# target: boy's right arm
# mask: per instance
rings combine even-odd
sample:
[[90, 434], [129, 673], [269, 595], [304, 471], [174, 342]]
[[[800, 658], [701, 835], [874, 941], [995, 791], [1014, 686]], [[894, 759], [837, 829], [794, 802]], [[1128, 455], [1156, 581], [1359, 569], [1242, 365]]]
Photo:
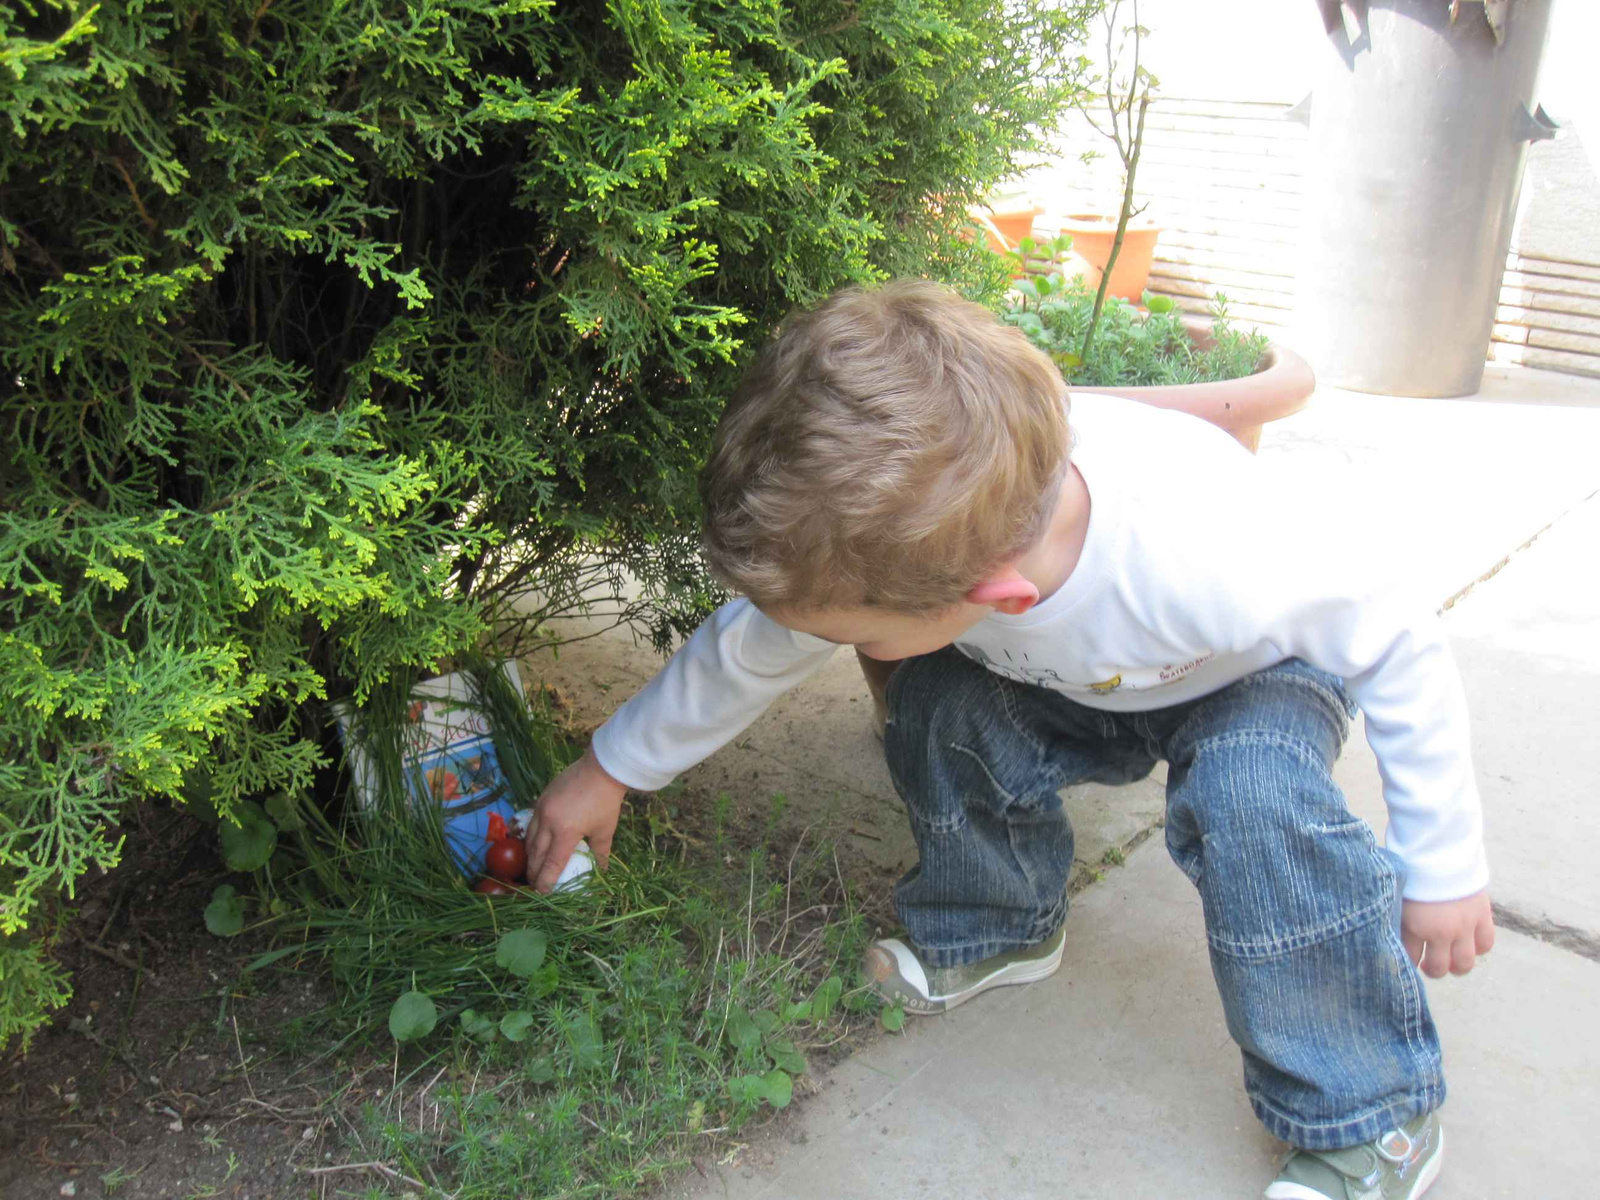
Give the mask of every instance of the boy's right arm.
[[653, 679], [599, 728], [585, 755], [559, 775], [540, 797], [528, 833], [528, 877], [540, 892], [550, 891], [580, 838], [588, 838], [599, 866], [605, 866], [626, 789], [653, 791], [734, 739], [783, 693], [822, 666], [837, 648], [834, 644], [789, 630], [768, 618], [742, 598], [718, 609]]

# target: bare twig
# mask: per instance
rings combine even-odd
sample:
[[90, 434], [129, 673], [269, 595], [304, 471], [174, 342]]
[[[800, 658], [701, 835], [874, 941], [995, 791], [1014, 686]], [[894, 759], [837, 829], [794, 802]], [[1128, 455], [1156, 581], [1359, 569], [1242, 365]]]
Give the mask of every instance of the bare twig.
[[1142, 149], [1142, 140], [1146, 114], [1151, 99], [1147, 88], [1139, 102], [1137, 131], [1133, 138], [1131, 156], [1127, 161], [1124, 183], [1124, 192], [1116, 230], [1098, 288], [1090, 320], [1079, 355], [1080, 361], [1087, 362], [1093, 339], [1104, 305], [1114, 267], [1121, 251], [1128, 225], [1133, 214], [1133, 192], [1138, 159]]
[[248, 1071], [247, 1062], [243, 1053], [242, 1044], [239, 1033], [236, 1015], [230, 1014], [237, 1051], [239, 1056], [240, 1066], [252, 1100], [256, 1100], [256, 1093]]
[[95, 1030], [87, 1019], [74, 1017], [69, 1020], [68, 1029], [85, 1037], [116, 1057], [132, 1072], [141, 1088], [152, 1089], [152, 1094], [158, 1096], [167, 1090], [151, 1069], [134, 1060], [128, 1053]]
[[746, 940], [744, 946], [745, 957], [755, 957], [754, 940], [753, 899], [755, 876], [755, 859], [752, 855], [749, 871], [749, 881], [747, 895], [747, 909]]
[[126, 185], [141, 220], [148, 232], [155, 234], [158, 230], [158, 225], [148, 212], [143, 202], [133, 179], [127, 167], [119, 156], [114, 156], [110, 160], [121, 175]]
[[[726, 933], [725, 929], [719, 929], [717, 947], [709, 976], [711, 989], [714, 993], [716, 985], [717, 972], [722, 954]], [[704, 1029], [706, 1018], [709, 1013], [713, 1011], [713, 1005], [709, 1002], [712, 994], [708, 993], [708, 1002], [703, 1008], [692, 1041], [697, 1041]], [[719, 1026], [718, 1037], [720, 1038], [723, 1029]], [[723, 1027], [726, 1023], [726, 1014], [724, 1014]]]
[[[1122, 0], [1117, 0], [1105, 14], [1107, 30], [1107, 53], [1105, 97], [1111, 120], [1110, 136], [1116, 147], [1124, 169], [1124, 185], [1115, 234], [1101, 276], [1090, 318], [1078, 356], [1081, 362], [1087, 362], [1104, 306], [1113, 270], [1121, 251], [1130, 219], [1147, 206], [1134, 206], [1134, 188], [1148, 108], [1151, 102], [1151, 85], [1142, 77], [1139, 59], [1143, 32], [1139, 23], [1138, 0], [1133, 0], [1133, 23], [1130, 30], [1133, 41], [1133, 65], [1125, 93], [1120, 93], [1116, 83], [1115, 31]], [[1127, 120], [1125, 129], [1119, 118]]]
[[777, 949], [777, 953], [781, 956], [785, 947], [792, 918], [791, 913], [793, 890], [793, 869], [796, 856], [813, 826], [808, 824], [801, 832], [789, 856], [786, 867], [785, 900], [785, 916]]
[[[130, 959], [119, 951], [101, 945], [80, 936], [79, 941], [88, 950], [132, 972], [137, 973], [141, 971], [139, 964]], [[154, 971], [149, 972], [154, 977]]]
[[442, 1193], [442, 1190], [406, 1175], [378, 1161], [370, 1161], [359, 1163], [354, 1163], [304, 1169], [307, 1174], [318, 1177], [343, 1172], [368, 1171], [376, 1173], [388, 1179], [427, 1192], [434, 1192], [444, 1195], [452, 1200], [456, 1193]]

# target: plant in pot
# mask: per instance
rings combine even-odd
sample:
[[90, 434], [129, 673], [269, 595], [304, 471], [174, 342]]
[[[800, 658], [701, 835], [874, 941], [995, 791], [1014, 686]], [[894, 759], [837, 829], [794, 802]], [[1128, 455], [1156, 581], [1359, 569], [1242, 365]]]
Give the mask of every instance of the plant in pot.
[[[1115, 144], [1124, 168], [1122, 198], [1099, 279], [1037, 271], [1039, 247], [1026, 239], [1010, 254], [1020, 266], [1036, 272], [1017, 279], [1003, 304], [1001, 319], [1022, 329], [1036, 345], [1050, 354], [1073, 390], [1107, 392], [1193, 413], [1226, 429], [1254, 452], [1263, 424], [1298, 411], [1314, 387], [1314, 377], [1302, 358], [1256, 333], [1245, 334], [1232, 328], [1224, 295], [1214, 299], [1209, 322], [1184, 319], [1170, 298], [1138, 292], [1147, 310], [1142, 314], [1113, 288], [1130, 224], [1145, 208], [1136, 202], [1135, 186], [1148, 109], [1157, 80], [1140, 64], [1141, 41], [1147, 30], [1138, 23], [1138, 0], [1132, 0], [1132, 24], [1117, 32], [1122, 0], [1116, 0], [1105, 10], [1107, 63], [1104, 96], [1110, 123], [1104, 128], [1086, 111], [1091, 122]], [[1073, 232], [1041, 247], [1048, 263], [1060, 263], [1068, 253], [1082, 254], [1083, 234]], [[1131, 52], [1131, 69], [1124, 76], [1119, 69], [1124, 50]]]
[[[1148, 31], [1139, 23], [1138, 0], [1132, 0], [1132, 24], [1119, 27], [1122, 0], [1115, 0], [1101, 14], [1106, 34], [1106, 64], [1102, 94], [1105, 113], [1097, 117], [1096, 108], [1084, 107], [1081, 112], [1092, 127], [1113, 144], [1122, 165], [1123, 192], [1120, 205], [1114, 213], [1076, 212], [1066, 214], [1059, 224], [1060, 233], [1071, 237], [1070, 269], [1102, 294], [1134, 302], [1145, 292], [1161, 227], [1142, 216], [1146, 205], [1133, 206], [1134, 182], [1143, 141], [1146, 115], [1159, 81], [1140, 61], [1141, 40]], [[1131, 56], [1131, 67], [1124, 76], [1119, 69]]]
[[1224, 428], [1253, 452], [1258, 446], [1263, 424], [1297, 412], [1314, 388], [1314, 377], [1303, 359], [1254, 330], [1247, 332], [1234, 326], [1224, 294], [1214, 297], [1207, 321], [1180, 312], [1171, 298], [1145, 292], [1143, 311], [1123, 300], [1089, 292], [1085, 280], [1056, 274], [1018, 279], [1000, 315], [1002, 320], [1021, 329], [1033, 343], [1053, 358], [1073, 392], [1102, 392], [1188, 412]]

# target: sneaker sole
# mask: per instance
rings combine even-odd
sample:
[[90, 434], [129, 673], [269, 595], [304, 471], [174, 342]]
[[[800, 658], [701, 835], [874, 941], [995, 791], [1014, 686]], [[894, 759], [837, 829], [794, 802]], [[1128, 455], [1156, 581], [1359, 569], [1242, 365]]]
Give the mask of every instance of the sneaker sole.
[[1437, 1129], [1437, 1147], [1434, 1154], [1420, 1174], [1416, 1185], [1405, 1200], [1418, 1200], [1432, 1185], [1440, 1174], [1445, 1146], [1445, 1135], [1442, 1126]]
[[914, 963], [910, 950], [897, 940], [877, 943], [869, 953], [869, 973], [884, 999], [899, 1002], [907, 1013], [918, 1015], [937, 1015], [951, 1010], [996, 987], [1022, 985], [1040, 981], [1058, 972], [1063, 959], [1065, 938], [1048, 958], [1007, 964], [956, 993], [923, 997], [915, 991], [900, 968], [899, 956], [902, 952]]

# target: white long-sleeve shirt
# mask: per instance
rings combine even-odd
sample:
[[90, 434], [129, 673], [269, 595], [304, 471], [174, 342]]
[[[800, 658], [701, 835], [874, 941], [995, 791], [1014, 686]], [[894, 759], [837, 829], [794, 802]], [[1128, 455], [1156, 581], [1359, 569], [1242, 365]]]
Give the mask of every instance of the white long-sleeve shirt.
[[[1079, 393], [1072, 401], [1073, 457], [1090, 493], [1090, 523], [1079, 562], [1063, 586], [1021, 616], [994, 613], [957, 639], [957, 648], [1003, 676], [1058, 690], [1083, 705], [1114, 711], [1144, 711], [1195, 699], [1293, 656], [1341, 676], [1366, 718], [1367, 736], [1380, 766], [1389, 816], [1387, 843], [1408, 864], [1407, 899], [1448, 901], [1480, 891], [1489, 881], [1463, 690], [1439, 620], [1372, 554], [1372, 529], [1296, 497], [1229, 436], [1197, 418], [1113, 397]], [[643, 791], [658, 788], [734, 739], [776, 698], [824, 665], [837, 646], [777, 624], [743, 599], [715, 612], [656, 677], [597, 730], [593, 747], [600, 764], [620, 782]]]

